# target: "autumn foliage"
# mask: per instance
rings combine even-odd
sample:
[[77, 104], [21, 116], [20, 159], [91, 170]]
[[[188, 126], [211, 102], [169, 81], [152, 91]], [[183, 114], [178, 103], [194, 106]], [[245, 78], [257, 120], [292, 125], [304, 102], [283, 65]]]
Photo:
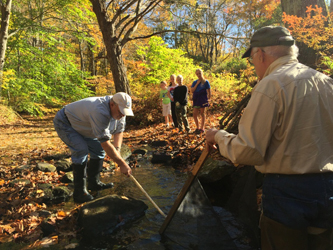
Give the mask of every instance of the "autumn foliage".
[[328, 15], [323, 15], [323, 9], [317, 6], [307, 6], [306, 15], [304, 18], [293, 15], [288, 15], [285, 13], [283, 13], [282, 19], [296, 40], [305, 44], [310, 48], [314, 49], [318, 54], [318, 60], [317, 64], [320, 70], [321, 69], [328, 74], [332, 74], [332, 69], [331, 67], [325, 58], [329, 57], [332, 60], [333, 37], [333, 27], [332, 23], [333, 13], [331, 13], [327, 16]]

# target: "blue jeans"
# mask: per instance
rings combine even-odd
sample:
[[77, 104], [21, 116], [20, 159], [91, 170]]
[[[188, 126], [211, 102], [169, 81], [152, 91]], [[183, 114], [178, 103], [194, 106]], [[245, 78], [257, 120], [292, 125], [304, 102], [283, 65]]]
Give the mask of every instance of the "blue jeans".
[[291, 228], [304, 228], [308, 227], [329, 228], [333, 228], [333, 172], [328, 173], [295, 175], [267, 174], [264, 179], [262, 201], [263, 214], [267, 217]]
[[73, 129], [64, 113], [64, 109], [60, 109], [62, 110], [58, 111], [53, 121], [55, 130], [60, 138], [69, 148], [71, 152], [71, 159], [74, 164], [82, 164], [87, 161], [88, 153], [92, 159], [104, 159], [105, 155], [105, 152], [102, 147], [99, 141], [95, 138], [87, 138], [83, 136]]

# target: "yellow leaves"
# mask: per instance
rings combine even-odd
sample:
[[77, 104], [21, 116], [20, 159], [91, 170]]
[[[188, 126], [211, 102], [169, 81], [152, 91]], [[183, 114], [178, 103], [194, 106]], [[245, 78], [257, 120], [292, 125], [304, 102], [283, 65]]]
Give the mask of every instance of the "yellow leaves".
[[[3, 76], [2, 89], [6, 90], [7, 89], [8, 89], [10, 82], [11, 81], [16, 79], [15, 72], [12, 70], [8, 70], [3, 72]], [[19, 87], [21, 86], [16, 86]]]
[[268, 4], [264, 6], [264, 8], [266, 11], [266, 17], [269, 19], [271, 19], [277, 7], [279, 6], [280, 2], [281, 1], [270, 1], [267, 3]]

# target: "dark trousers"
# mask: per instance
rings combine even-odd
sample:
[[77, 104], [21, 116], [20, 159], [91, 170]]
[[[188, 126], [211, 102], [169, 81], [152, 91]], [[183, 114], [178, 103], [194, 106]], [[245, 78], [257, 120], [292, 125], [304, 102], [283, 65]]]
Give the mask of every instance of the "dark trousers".
[[331, 236], [333, 225], [333, 172], [326, 173], [294, 175], [266, 174], [263, 182], [262, 205], [262, 213], [260, 224], [263, 250], [327, 250], [331, 249]]
[[182, 105], [178, 104], [179, 106], [176, 105], [176, 113], [178, 121], [178, 128], [181, 130], [183, 130], [183, 124], [184, 126], [186, 131], [188, 131], [190, 130], [188, 121], [187, 116], [187, 107]]
[[331, 238], [332, 234], [332, 229], [328, 229], [322, 232], [318, 230], [318, 233], [309, 233], [308, 228], [297, 229], [288, 227], [267, 217], [262, 215], [260, 220], [261, 238], [261, 249], [264, 250], [332, 250]]
[[176, 112], [176, 107], [175, 102], [171, 102], [171, 109], [172, 117], [175, 128], [178, 128], [178, 122]]

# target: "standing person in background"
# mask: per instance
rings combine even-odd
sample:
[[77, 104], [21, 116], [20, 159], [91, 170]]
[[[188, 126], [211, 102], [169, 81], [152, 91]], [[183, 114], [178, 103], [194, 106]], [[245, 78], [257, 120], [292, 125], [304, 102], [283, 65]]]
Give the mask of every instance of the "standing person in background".
[[188, 94], [188, 90], [187, 86], [183, 85], [183, 79], [182, 75], [178, 75], [176, 79], [178, 86], [174, 90], [173, 96], [173, 100], [175, 104], [176, 116], [177, 116], [178, 124], [179, 131], [183, 131], [183, 123], [187, 133], [190, 133], [189, 122], [188, 124], [187, 113]]
[[[102, 171], [104, 158], [106, 154], [119, 166], [121, 173], [127, 175], [131, 175], [131, 169], [120, 154], [120, 148], [122, 144], [123, 136], [123, 131], [125, 130], [126, 116], [133, 116], [131, 97], [127, 94], [123, 92], [119, 92], [112, 96], [94, 97], [86, 98], [69, 104], [59, 111], [57, 113], [53, 121], [55, 130], [60, 138], [70, 149], [72, 162], [74, 181], [74, 190], [73, 197], [75, 202], [81, 203], [93, 200], [86, 187], [86, 183], [88, 178], [88, 189], [93, 190], [100, 190], [113, 187], [113, 183], [102, 183], [100, 180], [100, 172]], [[109, 142], [113, 135], [113, 143]], [[88, 162], [88, 155], [91, 156]]]
[[209, 146], [218, 145], [220, 153], [234, 163], [249, 165], [255, 165], [256, 170], [264, 174], [262, 193], [262, 212], [260, 220], [261, 238], [261, 250], [327, 250], [332, 249], [331, 239], [333, 224], [333, 79], [298, 62], [298, 49], [292, 36], [286, 28], [279, 26], [266, 26], [255, 32], [250, 41], [250, 48], [244, 53], [243, 58], [247, 58], [254, 65], [259, 81], [252, 91], [251, 98], [239, 122], [239, 131], [237, 135], [221, 130], [211, 129], [206, 132], [206, 141]]
[[[191, 93], [193, 93], [193, 116], [196, 126], [196, 128], [195, 133], [199, 134], [204, 132], [205, 126], [205, 121], [206, 117], [205, 110], [209, 105], [209, 100], [211, 97], [211, 88], [210, 84], [208, 80], [204, 79], [203, 72], [201, 69], [197, 69], [195, 73], [196, 73], [198, 79], [192, 83], [191, 89]], [[199, 113], [201, 117], [201, 120], [200, 125], [198, 119]]]
[[178, 123], [176, 113], [175, 107], [175, 103], [171, 100], [173, 100], [173, 95], [174, 89], [179, 85], [176, 82], [176, 75], [174, 74], [170, 76], [170, 84], [168, 88], [168, 97], [170, 98], [171, 102], [171, 110], [173, 123], [175, 128], [178, 128]]
[[159, 97], [161, 101], [162, 111], [162, 115], [164, 116], [165, 120], [165, 126], [168, 127], [169, 127], [169, 122], [173, 123], [172, 122], [171, 107], [171, 101], [168, 95], [167, 83], [164, 81], [163, 80], [160, 84], [160, 88], [161, 88]]

